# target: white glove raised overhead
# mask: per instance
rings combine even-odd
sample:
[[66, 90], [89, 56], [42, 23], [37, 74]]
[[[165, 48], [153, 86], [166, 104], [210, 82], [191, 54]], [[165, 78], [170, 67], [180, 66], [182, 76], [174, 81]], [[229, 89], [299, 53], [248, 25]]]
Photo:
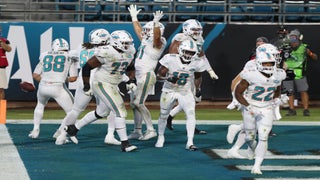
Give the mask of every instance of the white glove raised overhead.
[[138, 21], [137, 15], [138, 15], [141, 10], [142, 9], [138, 9], [137, 11], [137, 6], [132, 4], [128, 7], [128, 11], [129, 11], [131, 16], [132, 22], [134, 21]]
[[219, 78], [215, 72], [211, 69], [211, 70], [208, 71], [209, 75], [210, 75], [211, 79], [215, 80], [219, 79]]
[[153, 14], [154, 17], [153, 20], [154, 23], [159, 23], [160, 20], [163, 16], [163, 11], [157, 10], [159, 11], [157, 11], [154, 13]]

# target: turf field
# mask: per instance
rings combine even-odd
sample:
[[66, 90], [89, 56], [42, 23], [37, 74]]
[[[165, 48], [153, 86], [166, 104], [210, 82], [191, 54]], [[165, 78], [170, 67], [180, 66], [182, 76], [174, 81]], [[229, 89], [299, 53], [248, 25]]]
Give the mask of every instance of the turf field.
[[[188, 179], [192, 180], [197, 179], [302, 179], [320, 179], [320, 154], [318, 141], [320, 129], [320, 123], [316, 121], [318, 114], [317, 109], [311, 109], [311, 117], [302, 117], [300, 109], [292, 122], [287, 116], [281, 121], [275, 122], [274, 131], [278, 136], [269, 138], [269, 153], [262, 167], [263, 175], [257, 176], [249, 174], [253, 160], [226, 159], [226, 150], [232, 146], [225, 141], [228, 124], [241, 122], [228, 120], [239, 120], [241, 117], [237, 111], [214, 110], [201, 110], [197, 111], [198, 120], [209, 116], [206, 121], [198, 121], [198, 127], [209, 132], [205, 135], [196, 135], [194, 142], [199, 147], [199, 151], [192, 152], [185, 150], [186, 136], [184, 120], [174, 121], [174, 131], [166, 130], [166, 138], [165, 147], [160, 149], [154, 147], [156, 139], [145, 141], [131, 140], [132, 144], [137, 145], [139, 149], [135, 152], [126, 153], [120, 152], [120, 147], [103, 144], [107, 126], [105, 120], [101, 120], [82, 129], [78, 134], [79, 144], [68, 143], [62, 146], [56, 146], [52, 137], [60, 121], [52, 120], [44, 120], [42, 125], [39, 139], [33, 140], [27, 137], [33, 126], [31, 120], [25, 120], [21, 118], [9, 119], [6, 125], [0, 125], [1, 132], [0, 147], [1, 152], [0, 159], [0, 179], [127, 179]], [[13, 111], [9, 110], [8, 116], [24, 114], [25, 119], [32, 119], [32, 112]], [[57, 120], [65, 116], [59, 111], [52, 111]], [[128, 131], [133, 129], [132, 121], [128, 121]], [[50, 111], [46, 111], [46, 119], [51, 119]], [[158, 115], [156, 111], [152, 116], [155, 120]], [[183, 119], [182, 114], [176, 119]]]

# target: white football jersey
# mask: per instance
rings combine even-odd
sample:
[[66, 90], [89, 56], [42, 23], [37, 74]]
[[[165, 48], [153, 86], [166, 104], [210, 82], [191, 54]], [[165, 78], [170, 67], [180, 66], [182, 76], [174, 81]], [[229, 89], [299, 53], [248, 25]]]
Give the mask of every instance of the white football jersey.
[[141, 44], [138, 50], [135, 60], [135, 67], [136, 77], [138, 78], [147, 73], [148, 72], [154, 71], [161, 56], [166, 46], [166, 40], [163, 36], [161, 39], [162, 43], [162, 48], [160, 49], [154, 48], [153, 45], [153, 39], [149, 40], [151, 39], [146, 40], [145, 38], [142, 39]]
[[43, 53], [39, 56], [39, 62], [36, 67], [34, 71], [34, 73], [42, 75], [41, 76], [41, 80], [42, 82], [55, 83], [64, 83], [66, 80], [69, 73], [70, 77], [78, 76], [75, 58], [74, 56], [65, 51], [48, 51]]
[[131, 49], [125, 52], [119, 53], [113, 46], [109, 45], [105, 46], [101, 46], [95, 50], [95, 55], [102, 65], [101, 67], [97, 68], [96, 72], [94, 76], [94, 80], [103, 82], [107, 82], [111, 84], [117, 85], [122, 81], [123, 75], [130, 64], [134, 58], [135, 50], [134, 46], [130, 46]]
[[271, 77], [267, 77], [263, 75], [260, 71], [257, 70], [257, 68], [247, 68], [242, 71], [240, 75], [242, 79], [246, 80], [249, 84], [249, 86], [245, 92], [244, 91], [244, 96], [248, 103], [258, 107], [265, 107], [269, 106], [272, 101], [274, 96], [274, 93], [279, 85], [280, 87], [282, 82], [286, 77], [286, 74], [284, 70], [279, 68], [275, 71]]
[[197, 58], [193, 59], [190, 63], [191, 64], [183, 64], [178, 54], [167, 54], [159, 61], [161, 65], [167, 68], [168, 70], [167, 76], [170, 77], [174, 77], [172, 76], [179, 78], [179, 80], [174, 84], [170, 82], [166, 81], [165, 82], [163, 86], [162, 91], [166, 92], [171, 91], [182, 92], [186, 92], [191, 91], [192, 84], [190, 84], [194, 82], [194, 72], [202, 72], [206, 70], [206, 66], [205, 65], [204, 60]]

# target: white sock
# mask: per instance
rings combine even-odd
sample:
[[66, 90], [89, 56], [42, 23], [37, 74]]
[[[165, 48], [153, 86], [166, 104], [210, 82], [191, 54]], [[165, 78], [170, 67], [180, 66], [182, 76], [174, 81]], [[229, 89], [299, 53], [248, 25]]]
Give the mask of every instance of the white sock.
[[240, 131], [240, 133], [239, 133], [236, 141], [234, 145], [235, 147], [239, 147], [236, 149], [239, 150], [245, 143], [245, 139], [246, 135], [244, 131]]
[[126, 129], [125, 119], [120, 117], [115, 117], [115, 127], [119, 137], [121, 141], [125, 141], [128, 140]]
[[92, 112], [87, 113], [81, 120], [77, 121], [75, 125], [78, 130], [79, 128], [79, 130], [86, 125], [95, 121], [96, 119], [97, 121], [97, 117], [95, 115], [95, 111], [90, 111]]

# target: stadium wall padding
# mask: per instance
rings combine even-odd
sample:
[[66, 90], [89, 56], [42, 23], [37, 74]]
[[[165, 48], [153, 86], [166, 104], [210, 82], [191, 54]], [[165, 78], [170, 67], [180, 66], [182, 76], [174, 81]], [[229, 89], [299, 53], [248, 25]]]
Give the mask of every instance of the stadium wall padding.
[[[10, 42], [13, 50], [7, 54], [10, 66], [7, 69], [9, 81], [9, 87], [6, 91], [6, 96], [7, 100], [18, 101], [36, 101], [36, 92], [26, 93], [20, 90], [19, 85], [20, 81], [26, 81], [34, 83], [37, 88], [38, 84], [32, 79], [32, 73], [37, 63], [40, 53], [51, 49], [51, 41], [56, 38], [61, 37], [67, 39], [71, 49], [74, 49], [80, 44], [87, 41], [89, 32], [94, 29], [99, 28], [105, 28], [110, 32], [121, 29], [126, 30], [132, 34], [134, 39], [134, 43], [137, 49], [140, 43], [135, 34], [131, 23], [105, 23], [101, 22], [87, 23], [67, 23], [63, 22], [59, 23], [37, 22], [1, 22], [2, 30], [2, 36], [7, 38]], [[237, 24], [233, 25], [225, 24], [207, 24], [203, 23], [204, 30], [202, 35], [205, 39], [204, 49], [212, 67], [219, 76], [219, 80], [215, 81], [210, 80], [209, 76], [205, 71], [203, 74], [203, 80], [202, 89], [203, 99], [212, 100], [231, 100], [230, 85], [231, 81], [241, 70], [248, 58], [255, 45], [256, 38], [260, 36], [265, 36], [270, 40], [277, 36], [278, 25], [259, 25]], [[320, 65], [319, 61], [308, 61], [308, 69], [309, 93], [311, 101], [320, 99], [320, 86], [318, 79], [320, 72]], [[319, 38], [317, 25], [289, 25], [286, 27], [290, 30], [297, 28], [304, 34], [304, 42], [310, 46], [310, 49], [319, 55]], [[177, 33], [181, 32], [181, 24], [171, 23], [167, 23], [164, 35], [167, 39], [168, 43], [165, 53], [167, 52], [173, 36]], [[162, 83], [156, 83], [156, 95], [149, 96], [149, 100], [159, 100], [161, 92]], [[76, 87], [76, 83], [72, 83], [68, 86], [73, 92]], [[126, 92], [123, 83], [120, 87], [122, 92]], [[124, 98], [128, 101], [128, 95]]]

